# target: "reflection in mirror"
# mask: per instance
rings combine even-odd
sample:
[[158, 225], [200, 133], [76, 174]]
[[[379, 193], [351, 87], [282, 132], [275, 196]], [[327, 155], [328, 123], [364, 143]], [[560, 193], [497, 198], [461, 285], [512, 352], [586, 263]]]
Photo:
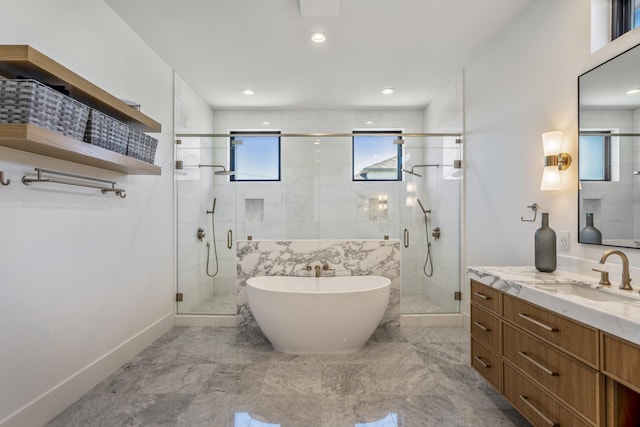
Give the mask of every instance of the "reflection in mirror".
[[579, 210], [579, 229], [578, 242], [635, 248], [640, 247], [640, 48], [637, 46], [585, 73], [578, 78], [579, 88]]

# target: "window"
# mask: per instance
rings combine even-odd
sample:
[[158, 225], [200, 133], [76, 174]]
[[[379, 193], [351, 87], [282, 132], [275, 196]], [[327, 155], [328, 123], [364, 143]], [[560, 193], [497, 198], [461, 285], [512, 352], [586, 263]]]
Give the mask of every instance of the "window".
[[611, 0], [611, 40], [613, 40], [625, 33], [640, 26], [640, 0]]
[[579, 139], [579, 180], [584, 181], [611, 181], [611, 136], [602, 134], [605, 132], [594, 132], [593, 136], [585, 132], [581, 132]]
[[[261, 132], [245, 131], [231, 132], [230, 143], [230, 170], [236, 173], [230, 177], [232, 181], [280, 181], [280, 131]], [[243, 136], [242, 133], [251, 133], [251, 136]]]
[[352, 175], [354, 181], [401, 181], [402, 171], [401, 167], [402, 163], [402, 145], [393, 143], [395, 140], [401, 138], [402, 131], [354, 131], [352, 142], [353, 164]]

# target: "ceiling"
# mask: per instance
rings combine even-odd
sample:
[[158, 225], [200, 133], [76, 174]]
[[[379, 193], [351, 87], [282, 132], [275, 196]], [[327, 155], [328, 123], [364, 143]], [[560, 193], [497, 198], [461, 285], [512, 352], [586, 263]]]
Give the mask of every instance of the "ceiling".
[[[304, 17], [298, 0], [105, 0], [107, 4], [199, 94], [214, 108], [292, 108], [423, 108], [456, 77], [478, 48], [492, 39], [532, 0], [301, 0], [304, 5], [316, 6], [323, 1], [331, 3], [326, 17], [322, 15], [322, 7], [306, 7], [314, 17]], [[311, 43], [308, 35], [315, 31], [325, 32], [328, 40], [320, 45]], [[381, 95], [381, 90], [388, 87], [397, 89], [393, 95]], [[241, 93], [242, 89], [252, 89], [256, 94], [248, 96]]]

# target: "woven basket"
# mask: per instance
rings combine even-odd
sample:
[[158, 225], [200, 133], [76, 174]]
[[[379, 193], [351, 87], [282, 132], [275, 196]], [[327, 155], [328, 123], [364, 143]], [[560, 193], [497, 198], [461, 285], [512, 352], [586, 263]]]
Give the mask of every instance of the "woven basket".
[[92, 144], [109, 150], [123, 154], [127, 153], [127, 147], [130, 129], [129, 126], [109, 116], [94, 109], [91, 109], [86, 129], [84, 135], [84, 141], [88, 142]]
[[89, 112], [89, 107], [69, 97], [62, 94], [35, 80], [23, 79], [0, 80], [0, 123], [19, 123], [32, 124], [79, 140], [83, 138]]
[[35, 80], [0, 80], [0, 123], [17, 123], [32, 124], [36, 126], [57, 132], [63, 132], [59, 118], [62, 108], [64, 95], [59, 93]]
[[90, 107], [89, 107], [74, 99], [64, 95], [59, 118], [58, 124], [62, 134], [78, 140], [82, 140], [84, 136], [90, 111]]
[[153, 164], [157, 147], [158, 140], [136, 129], [130, 129], [127, 155], [134, 158]]

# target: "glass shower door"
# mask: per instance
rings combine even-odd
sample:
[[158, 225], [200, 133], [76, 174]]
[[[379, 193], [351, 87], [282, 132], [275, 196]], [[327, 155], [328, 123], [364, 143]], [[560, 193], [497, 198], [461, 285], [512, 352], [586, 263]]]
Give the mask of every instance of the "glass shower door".
[[176, 179], [178, 259], [178, 314], [236, 315], [235, 290], [236, 191], [229, 181], [229, 175], [225, 175], [228, 154], [226, 138], [182, 137], [176, 147]]

